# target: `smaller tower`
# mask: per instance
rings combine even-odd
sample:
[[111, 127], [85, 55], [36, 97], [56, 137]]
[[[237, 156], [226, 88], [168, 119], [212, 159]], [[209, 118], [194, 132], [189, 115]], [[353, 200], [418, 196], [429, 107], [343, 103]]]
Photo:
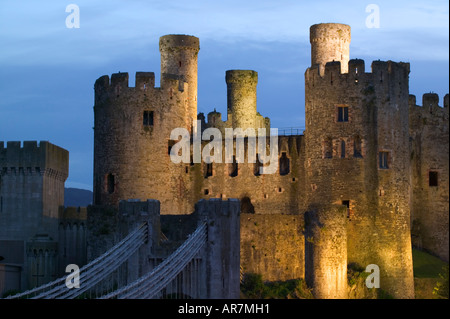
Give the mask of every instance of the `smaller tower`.
[[197, 93], [198, 71], [198, 53], [200, 49], [199, 40], [197, 37], [186, 35], [165, 35], [160, 38], [159, 44], [161, 55], [161, 78], [162, 80], [164, 74], [178, 75], [180, 80], [183, 80], [188, 83], [188, 103], [186, 112], [187, 116], [186, 122], [191, 124], [187, 127], [190, 127], [197, 119]]
[[313, 25], [310, 28], [311, 58], [311, 66], [319, 65], [319, 71], [321, 76], [323, 76], [326, 62], [338, 61], [341, 62], [341, 73], [348, 73], [349, 49], [351, 38], [351, 29], [349, 25], [334, 23], [322, 23]]
[[256, 109], [257, 105], [257, 97], [256, 88], [258, 80], [258, 76], [257, 72], [250, 70], [231, 70], [226, 71], [227, 97], [228, 113], [231, 113], [232, 119], [232, 128], [241, 128], [244, 130], [257, 127], [256, 118], [257, 113]]

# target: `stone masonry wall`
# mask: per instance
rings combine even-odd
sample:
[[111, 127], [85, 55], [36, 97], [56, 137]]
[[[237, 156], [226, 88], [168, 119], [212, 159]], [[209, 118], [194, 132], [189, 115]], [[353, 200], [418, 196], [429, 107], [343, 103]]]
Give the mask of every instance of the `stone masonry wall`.
[[[449, 206], [449, 153], [448, 94], [444, 100], [444, 107], [438, 106], [439, 98], [436, 94], [423, 94], [422, 105], [417, 105], [415, 96], [410, 95], [409, 106], [410, 133], [412, 141], [411, 157], [412, 161], [412, 207], [411, 216], [413, 245], [420, 249], [424, 249], [448, 262], [449, 248], [449, 226], [448, 222]], [[435, 183], [429, 178], [433, 179], [433, 173], [437, 177]]]
[[267, 214], [263, 215], [251, 214], [241, 214], [241, 266], [244, 273], [252, 273], [261, 274], [264, 281], [274, 281], [304, 278], [305, 274], [304, 233], [304, 224], [303, 215], [295, 215]]

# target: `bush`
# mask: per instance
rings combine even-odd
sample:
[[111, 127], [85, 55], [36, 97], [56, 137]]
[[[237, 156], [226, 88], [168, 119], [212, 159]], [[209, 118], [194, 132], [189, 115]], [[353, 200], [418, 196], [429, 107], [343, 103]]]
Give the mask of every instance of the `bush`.
[[254, 299], [312, 299], [313, 297], [310, 287], [308, 288], [304, 280], [300, 279], [284, 281], [268, 282], [264, 283], [260, 274], [245, 274], [243, 282], [241, 286], [241, 291], [247, 298]]
[[369, 276], [369, 272], [365, 272], [365, 268], [356, 263], [351, 263], [347, 265], [347, 273], [348, 285], [351, 287], [357, 284], [359, 278], [365, 279]]
[[433, 291], [433, 295], [434, 294], [442, 298], [444, 298], [448, 299], [449, 297], [449, 267], [450, 266], [446, 265], [442, 268], [442, 273], [438, 273], [441, 280], [437, 282], [436, 286]]

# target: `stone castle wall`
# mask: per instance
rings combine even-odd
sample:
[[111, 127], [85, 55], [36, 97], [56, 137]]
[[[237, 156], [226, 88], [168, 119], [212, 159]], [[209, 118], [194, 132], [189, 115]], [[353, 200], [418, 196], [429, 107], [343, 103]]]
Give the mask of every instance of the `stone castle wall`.
[[[171, 163], [169, 152], [176, 141], [169, 140], [172, 129], [182, 127], [194, 134], [191, 126], [196, 108], [198, 38], [185, 36], [161, 38], [161, 88], [154, 88], [154, 73], [137, 73], [135, 89], [128, 87], [128, 74], [118, 74], [98, 79], [95, 86], [95, 121], [94, 188], [96, 204], [118, 205], [119, 200], [156, 198], [161, 201], [161, 214], [191, 214], [198, 199], [236, 198], [241, 200], [242, 223], [241, 262], [249, 272], [260, 272], [268, 280], [299, 278], [305, 276], [306, 260], [337, 270], [333, 276], [342, 283], [344, 264], [355, 263], [364, 267], [372, 263], [380, 266], [382, 288], [398, 298], [414, 297], [411, 244], [411, 220], [422, 228], [427, 239], [417, 238], [418, 242], [439, 254], [446, 248], [442, 243], [449, 235], [444, 229], [430, 240], [436, 221], [447, 213], [444, 208], [448, 201], [448, 167], [441, 163], [446, 157], [439, 155], [438, 148], [424, 146], [430, 138], [440, 139], [445, 132], [445, 126], [437, 130], [436, 116], [420, 115], [409, 104], [409, 63], [374, 60], [371, 72], [366, 72], [364, 60], [349, 60], [350, 27], [342, 24], [319, 24], [311, 27], [311, 67], [305, 71], [305, 103], [306, 129], [303, 136], [278, 136], [278, 169], [275, 174], [257, 174], [258, 164], [248, 163], [248, 152], [245, 162], [224, 163], [224, 154], [221, 163], [193, 163], [194, 145], [190, 146], [191, 163]], [[214, 127], [222, 132], [222, 145], [227, 142], [224, 138], [226, 128], [270, 128], [270, 120], [261, 116], [256, 109], [257, 72], [249, 70], [230, 70], [226, 72], [227, 93], [227, 121], [222, 120], [222, 115], [215, 111], [198, 117], [204, 129]], [[329, 215], [316, 217], [325, 223], [318, 228], [345, 224], [345, 231], [339, 232], [346, 249], [337, 248], [333, 251], [311, 248], [299, 231], [303, 226], [303, 214], [317, 209]], [[344, 294], [343, 283], [333, 291], [327, 291], [324, 274], [312, 273], [311, 281], [322, 296], [338, 297]], [[427, 192], [423, 191], [424, 175], [429, 169], [438, 171], [440, 187]], [[439, 211], [432, 222], [423, 217], [428, 209]], [[313, 234], [325, 236], [325, 242], [332, 240], [315, 229], [309, 229]], [[263, 241], [262, 237], [272, 238], [272, 234], [277, 238], [273, 241]], [[296, 261], [289, 263], [289, 255], [297, 255]], [[342, 206], [346, 206], [344, 222], [341, 217]], [[411, 176], [411, 164], [416, 171]], [[201, 150], [208, 142], [202, 141]], [[148, 116], [151, 111], [151, 125]]]
[[[409, 64], [378, 61], [372, 62], [372, 73], [366, 73], [363, 60], [351, 60], [343, 67], [344, 62], [326, 62], [323, 75], [319, 66], [314, 65], [305, 72], [305, 108], [306, 120], [305, 143], [307, 163], [307, 183], [311, 185], [308, 200], [309, 205], [336, 204], [348, 206], [348, 262], [357, 263], [365, 267], [372, 263], [380, 266], [382, 288], [396, 297], [410, 298], [414, 296], [410, 231], [410, 185], [409, 134], [408, 103]], [[314, 47], [323, 45], [312, 41], [312, 53], [316, 52]], [[315, 30], [314, 25], [311, 29], [312, 38]], [[332, 61], [332, 56], [325, 60]]]
[[4, 142], [0, 142], [0, 254], [3, 258], [2, 263], [21, 265], [20, 284], [15, 284], [22, 290], [53, 279], [58, 270], [57, 263], [57, 244], [59, 237], [58, 227], [59, 217], [59, 207], [64, 204], [64, 183], [68, 175], [68, 151], [48, 142], [25, 141], [22, 146], [20, 142], [7, 142], [5, 147]]
[[416, 96], [410, 95], [409, 102], [409, 110], [410, 132], [412, 143], [411, 157], [412, 199], [412, 207], [411, 216], [413, 245], [419, 248], [424, 249], [448, 262], [449, 246], [449, 226], [448, 222], [449, 204], [449, 168], [448, 159], [449, 155], [448, 94], [444, 97], [444, 107], [439, 106], [439, 98], [437, 94], [423, 94], [422, 105], [416, 105]]

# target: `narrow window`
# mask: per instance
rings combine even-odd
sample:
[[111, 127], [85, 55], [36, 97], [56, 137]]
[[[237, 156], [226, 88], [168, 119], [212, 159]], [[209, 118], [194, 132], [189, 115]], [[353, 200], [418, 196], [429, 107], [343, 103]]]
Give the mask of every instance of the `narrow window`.
[[238, 163], [236, 162], [236, 158], [237, 157], [233, 156], [233, 162], [229, 164], [229, 175], [230, 177], [234, 177], [238, 176]]
[[206, 165], [205, 174], [205, 178], [207, 178], [213, 176], [213, 168], [212, 163], [207, 163]]
[[438, 172], [436, 171], [429, 171], [429, 186], [432, 187], [437, 187], [438, 185]]
[[170, 157], [172, 147], [174, 146], [176, 142], [173, 140], [169, 140], [168, 143], [168, 154]]
[[111, 173], [107, 175], [106, 180], [106, 190], [108, 194], [113, 194], [115, 190], [115, 176]]
[[260, 167], [263, 167], [263, 164], [260, 162], [259, 155], [258, 153], [256, 156], [256, 161], [254, 165], [254, 175], [256, 176], [260, 176]]
[[341, 141], [341, 158], [345, 158], [346, 150], [345, 141]]
[[350, 218], [351, 217], [350, 210], [350, 201], [348, 200], [344, 200], [342, 201], [342, 205], [343, 205], [347, 207], [347, 218]]
[[353, 156], [358, 158], [362, 158], [362, 142], [360, 137], [358, 136], [354, 138], [354, 152]]
[[209, 189], [204, 189], [204, 195], [209, 195]]
[[281, 176], [289, 174], [290, 170], [290, 161], [288, 157], [287, 156], [286, 152], [282, 152], [282, 155], [279, 160], [279, 165], [280, 169], [279, 170]]
[[338, 111], [337, 117], [337, 121], [340, 122], [348, 122], [348, 107], [337, 107], [337, 113]]
[[389, 160], [389, 153], [385, 151], [381, 151], [380, 153], [379, 151], [379, 168], [382, 169], [388, 169], [389, 167], [388, 158]]
[[332, 145], [332, 139], [330, 138], [326, 138], [323, 143], [323, 158], [332, 158], [333, 151], [332, 150], [333, 146]]
[[153, 111], [144, 111], [143, 114], [143, 125], [146, 126], [153, 126], [154, 115]]

